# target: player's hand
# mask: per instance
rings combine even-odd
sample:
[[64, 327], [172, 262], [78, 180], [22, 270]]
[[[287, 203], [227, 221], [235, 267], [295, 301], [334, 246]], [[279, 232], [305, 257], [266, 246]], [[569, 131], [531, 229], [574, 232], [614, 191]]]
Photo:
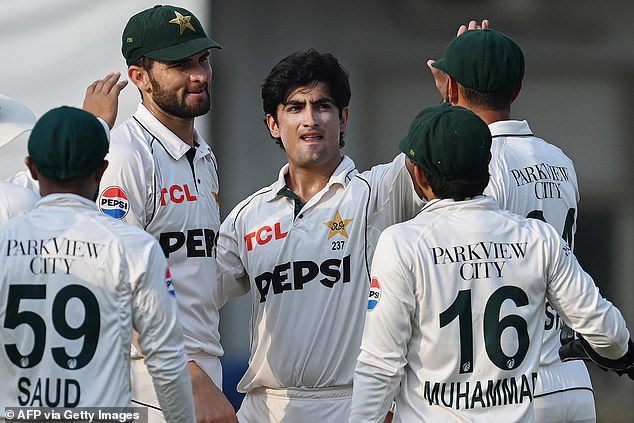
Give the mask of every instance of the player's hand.
[[[442, 71], [432, 66], [435, 60], [429, 59], [426, 63], [431, 72], [435, 82], [435, 84], [444, 102], [448, 102], [449, 84], [449, 77]], [[458, 29], [456, 36], [459, 36], [468, 30], [484, 29], [489, 28], [489, 21], [485, 19], [480, 23], [472, 19], [467, 25], [461, 25]]]
[[582, 335], [577, 333], [571, 340], [560, 347], [559, 352], [560, 359], [564, 362], [575, 360], [583, 360], [592, 362], [605, 371], [613, 371], [620, 376], [626, 374], [630, 379], [634, 380], [634, 343], [630, 337], [628, 343], [628, 349], [625, 355], [618, 359], [610, 359], [603, 357], [596, 352], [592, 348]]
[[474, 20], [472, 20], [467, 24], [469, 25], [461, 25], [458, 30], [456, 36], [459, 36], [468, 30], [472, 30], [485, 29], [489, 27], [489, 20], [485, 19], [480, 23]]
[[208, 375], [203, 372], [195, 363], [189, 361], [188, 365], [193, 391], [196, 417], [197, 423], [238, 423], [234, 408], [227, 399], [220, 389], [218, 389]]
[[106, 75], [103, 79], [97, 80], [87, 87], [85, 97], [83, 102], [82, 109], [92, 114], [105, 120], [111, 129], [113, 128], [118, 111], [118, 97], [122, 89], [128, 84], [127, 80], [118, 81], [121, 75], [119, 72], [113, 72]]

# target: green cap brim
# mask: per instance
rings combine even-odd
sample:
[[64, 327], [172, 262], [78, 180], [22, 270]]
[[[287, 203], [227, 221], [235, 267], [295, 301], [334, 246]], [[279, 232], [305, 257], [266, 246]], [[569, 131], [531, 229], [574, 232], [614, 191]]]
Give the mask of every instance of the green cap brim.
[[432, 66], [444, 72], [446, 72], [445, 58], [442, 58], [440, 59], [439, 59], [433, 63], [432, 62]]
[[197, 38], [172, 46], [148, 52], [143, 55], [153, 60], [175, 61], [184, 59], [205, 50], [213, 48], [222, 49], [222, 46], [208, 38]]

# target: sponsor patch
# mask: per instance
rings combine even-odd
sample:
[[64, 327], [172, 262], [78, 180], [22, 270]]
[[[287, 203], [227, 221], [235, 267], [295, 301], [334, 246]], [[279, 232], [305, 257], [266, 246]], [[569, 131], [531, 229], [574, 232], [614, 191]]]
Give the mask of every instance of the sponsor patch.
[[99, 207], [102, 212], [116, 219], [123, 219], [127, 214], [129, 210], [129, 203], [125, 191], [121, 188], [117, 186], [110, 186], [103, 191], [99, 197]]
[[172, 280], [171, 275], [169, 268], [167, 268], [166, 273], [166, 284], [168, 293], [170, 296], [175, 297], [175, 292]]
[[381, 290], [379, 285], [378, 278], [372, 277], [369, 294], [368, 299], [368, 303], [367, 310], [370, 311], [374, 310], [378, 304], [381, 296]]

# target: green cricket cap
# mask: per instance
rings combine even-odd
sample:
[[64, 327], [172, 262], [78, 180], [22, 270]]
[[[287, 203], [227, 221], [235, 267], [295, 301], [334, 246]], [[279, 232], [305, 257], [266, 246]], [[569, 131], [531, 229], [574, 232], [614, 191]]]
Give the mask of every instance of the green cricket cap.
[[446, 49], [445, 57], [431, 64], [453, 77], [457, 82], [466, 87], [483, 92], [495, 92], [506, 91], [514, 88], [523, 80], [525, 69], [525, 59], [522, 50], [512, 38], [500, 32], [490, 29], [470, 30], [453, 39]]
[[109, 145], [108, 135], [102, 123], [92, 114], [78, 108], [63, 106], [48, 111], [37, 120], [30, 134], [27, 146], [28, 154], [42, 175], [48, 178], [62, 181], [81, 178], [88, 176], [101, 164], [108, 151]]
[[128, 66], [134, 64], [143, 56], [157, 60], [172, 61], [181, 60], [207, 49], [223, 47], [207, 36], [200, 22], [194, 15], [186, 9], [169, 5], [157, 5], [140, 12], [130, 18], [124, 29], [122, 36], [122, 53]]
[[411, 160], [426, 170], [429, 175], [442, 178], [446, 180], [467, 180], [480, 175], [488, 169], [488, 164], [490, 159], [491, 135], [489, 128], [481, 118], [469, 110], [459, 106], [453, 106], [448, 103], [442, 103], [438, 105], [428, 107], [419, 112], [411, 123], [408, 133], [399, 144], [400, 150], [406, 154]]

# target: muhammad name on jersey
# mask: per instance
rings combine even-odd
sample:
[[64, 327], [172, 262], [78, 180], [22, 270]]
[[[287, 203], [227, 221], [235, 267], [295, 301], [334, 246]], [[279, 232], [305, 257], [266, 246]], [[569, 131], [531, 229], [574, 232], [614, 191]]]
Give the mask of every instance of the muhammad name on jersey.
[[459, 275], [463, 280], [486, 279], [497, 277], [498, 278], [503, 278], [503, 269], [506, 261], [512, 259], [522, 259], [526, 256], [527, 246], [528, 242], [487, 242], [483, 241], [477, 243], [447, 247], [432, 247], [431, 250], [434, 265], [443, 265], [457, 263], [461, 263], [459, 269]]
[[517, 187], [523, 186], [534, 182], [534, 194], [537, 199], [560, 198], [562, 194], [561, 185], [562, 182], [569, 182], [569, 170], [564, 166], [555, 166], [545, 163], [541, 163], [521, 168], [515, 168], [510, 170], [511, 175], [515, 181]]
[[486, 408], [497, 406], [520, 404], [533, 401], [534, 396], [535, 384], [537, 377], [537, 372], [495, 380], [483, 380], [456, 382], [435, 382], [425, 381], [423, 391], [423, 398], [428, 400], [430, 406], [441, 406], [458, 410], [463, 409]]

